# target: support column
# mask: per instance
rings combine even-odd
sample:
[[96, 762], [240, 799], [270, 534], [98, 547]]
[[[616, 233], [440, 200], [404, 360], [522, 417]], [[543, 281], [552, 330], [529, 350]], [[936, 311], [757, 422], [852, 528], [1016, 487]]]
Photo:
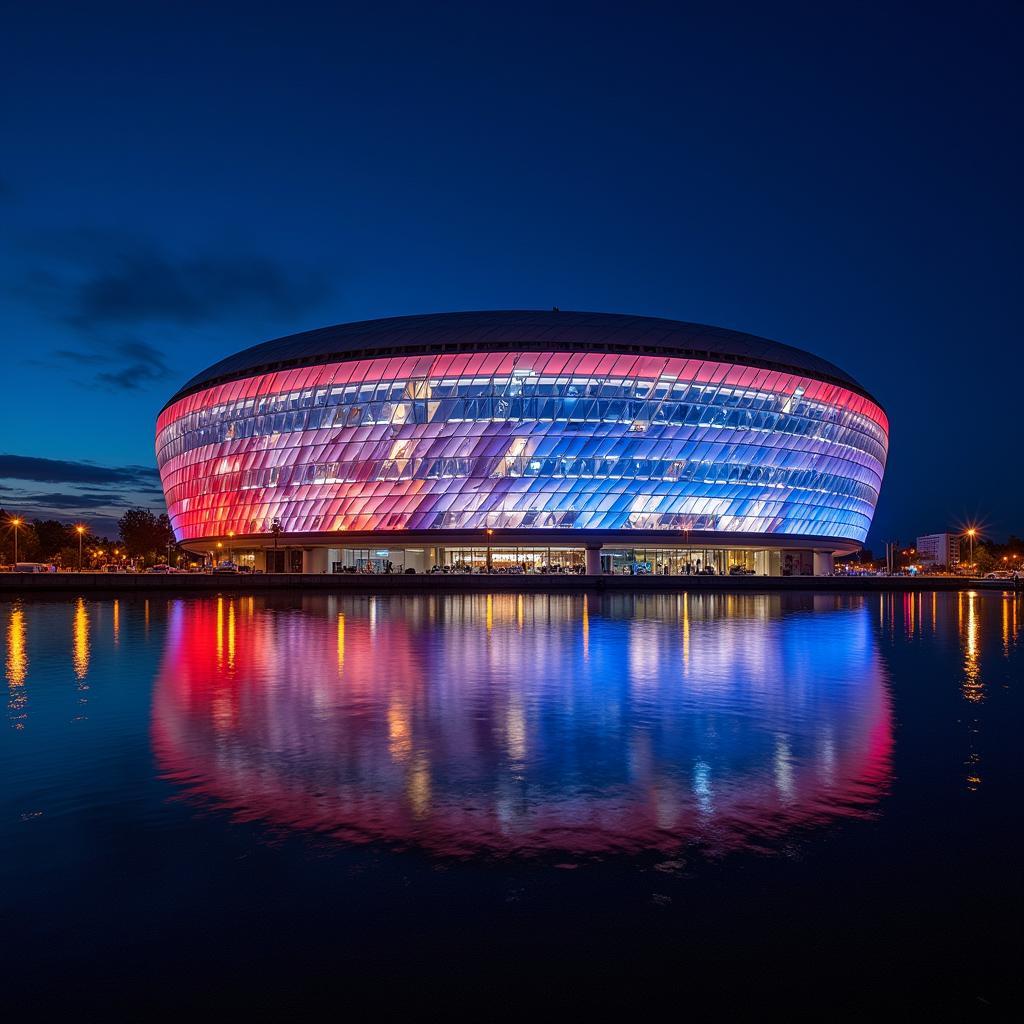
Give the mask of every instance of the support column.
[[601, 545], [588, 545], [585, 549], [585, 571], [587, 575], [602, 575], [601, 560]]
[[328, 568], [327, 561], [328, 550], [324, 548], [303, 549], [303, 572], [321, 574], [326, 573]]
[[830, 575], [834, 570], [834, 560], [832, 552], [824, 551], [814, 551], [813, 556], [813, 563], [814, 575], [819, 576]]

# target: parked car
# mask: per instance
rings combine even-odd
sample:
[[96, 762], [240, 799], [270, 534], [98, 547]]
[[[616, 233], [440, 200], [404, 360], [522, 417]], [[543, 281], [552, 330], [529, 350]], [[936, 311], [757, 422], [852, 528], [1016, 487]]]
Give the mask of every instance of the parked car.
[[238, 574], [239, 568], [235, 563], [226, 561], [215, 565], [212, 571], [214, 575]]
[[52, 564], [29, 562], [19, 562], [14, 565], [13, 571], [17, 573], [56, 573], [56, 566]]
[[1013, 572], [1002, 570], [995, 570], [985, 574], [983, 578], [989, 580], [1009, 580], [1013, 579]]

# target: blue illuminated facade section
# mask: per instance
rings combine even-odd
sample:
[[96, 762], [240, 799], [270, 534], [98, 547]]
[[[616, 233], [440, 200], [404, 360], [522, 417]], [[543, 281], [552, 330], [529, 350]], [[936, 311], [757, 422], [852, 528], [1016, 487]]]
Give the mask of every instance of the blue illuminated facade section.
[[256, 376], [199, 392], [170, 406], [161, 417], [156, 448], [172, 520], [182, 539], [266, 533], [276, 519], [285, 533], [561, 528], [592, 531], [694, 531], [703, 533], [785, 535], [865, 541], [877, 501], [887, 454], [887, 421], [877, 404], [845, 387], [778, 371], [703, 360], [581, 353], [506, 352], [475, 355], [366, 359]]

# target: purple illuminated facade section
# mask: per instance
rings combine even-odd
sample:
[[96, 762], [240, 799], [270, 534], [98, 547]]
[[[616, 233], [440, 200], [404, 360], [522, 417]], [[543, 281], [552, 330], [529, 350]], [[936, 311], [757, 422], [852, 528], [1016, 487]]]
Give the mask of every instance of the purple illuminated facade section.
[[864, 542], [876, 505], [887, 456], [888, 424], [881, 407], [852, 389], [802, 375], [722, 361], [598, 352], [503, 352], [409, 355], [345, 360], [244, 377], [196, 391], [169, 404], [157, 421], [156, 453], [171, 520], [179, 540], [269, 533], [276, 519], [285, 534], [341, 535], [346, 532], [561, 528], [585, 531], [705, 531], [727, 534], [794, 535]]

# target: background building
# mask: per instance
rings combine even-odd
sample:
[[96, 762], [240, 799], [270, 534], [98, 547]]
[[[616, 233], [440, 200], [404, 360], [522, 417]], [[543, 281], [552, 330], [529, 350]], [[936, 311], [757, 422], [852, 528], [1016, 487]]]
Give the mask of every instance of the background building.
[[157, 421], [156, 452], [172, 524], [179, 540], [194, 552], [248, 559], [258, 568], [320, 572], [358, 566], [426, 569], [435, 564], [504, 568], [677, 572], [746, 570], [778, 575], [830, 571], [833, 553], [854, 551], [866, 538], [882, 482], [888, 443], [887, 417], [863, 387], [836, 366], [798, 349], [739, 332], [654, 318], [552, 310], [438, 314], [346, 324], [268, 342], [221, 361], [189, 381], [165, 406]]
[[947, 532], [917, 537], [916, 546], [919, 558], [924, 565], [935, 566], [944, 565], [951, 569], [959, 565], [960, 559], [960, 535]]

